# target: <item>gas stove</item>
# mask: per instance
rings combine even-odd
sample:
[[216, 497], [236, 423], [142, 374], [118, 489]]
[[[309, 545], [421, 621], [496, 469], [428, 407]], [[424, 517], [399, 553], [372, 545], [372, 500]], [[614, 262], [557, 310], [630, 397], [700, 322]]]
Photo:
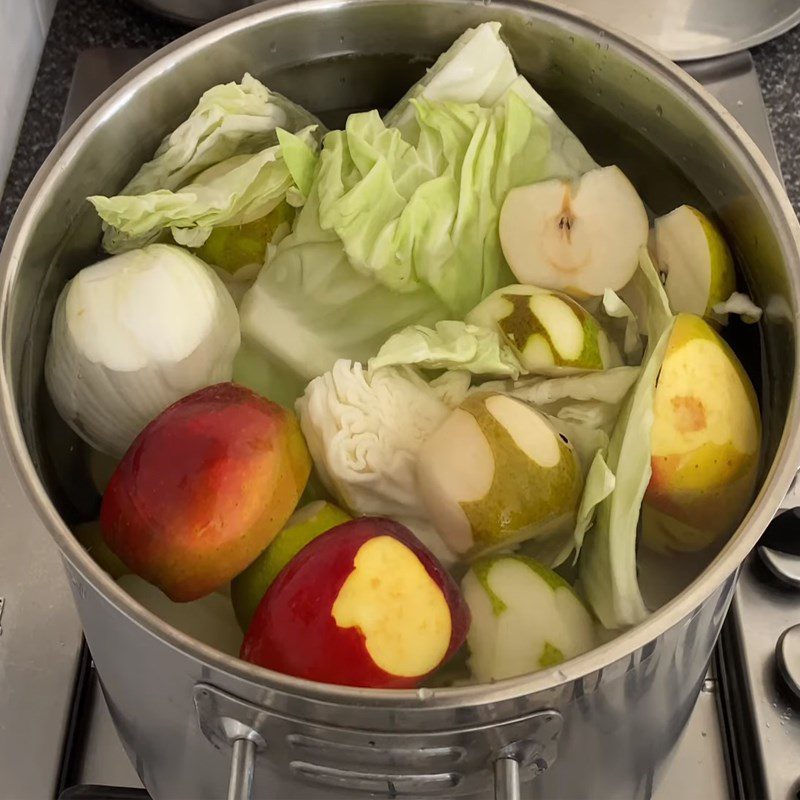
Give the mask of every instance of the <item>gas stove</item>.
[[[0, 800], [40, 800], [44, 798], [119, 800], [148, 797], [116, 734], [85, 644], [56, 549], [32, 510], [24, 517], [5, 515], [16, 524], [0, 528], [0, 658]], [[744, 567], [715, 658], [691, 719], [663, 774], [649, 776], [654, 800], [797, 800], [800, 796], [800, 544], [800, 518], [789, 511], [776, 520]], [[778, 173], [778, 162], [754, 66], [748, 52], [688, 65], [687, 70], [720, 100], [749, 133]], [[61, 130], [118, 77], [150, 53], [145, 50], [96, 49], [83, 52], [77, 62]], [[4, 448], [0, 444], [0, 510], [27, 508]]]

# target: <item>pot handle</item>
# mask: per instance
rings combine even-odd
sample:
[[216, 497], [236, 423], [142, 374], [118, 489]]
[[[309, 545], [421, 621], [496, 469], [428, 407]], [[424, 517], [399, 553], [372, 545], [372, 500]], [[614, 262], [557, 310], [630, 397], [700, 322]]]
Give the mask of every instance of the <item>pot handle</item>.
[[520, 768], [519, 761], [508, 754], [497, 759], [494, 763], [494, 792], [495, 800], [521, 800], [520, 777]]
[[251, 800], [253, 783], [254, 767], [256, 752], [256, 743], [249, 738], [239, 738], [233, 741], [233, 748], [227, 795], [227, 800]]
[[[200, 727], [206, 738], [218, 749], [231, 750], [227, 800], [252, 800], [255, 760], [259, 750], [266, 750], [267, 722], [278, 723], [279, 736], [287, 736], [287, 723], [303, 722], [283, 714], [248, 702], [208, 684], [197, 684], [194, 688], [194, 699]], [[558, 711], [551, 709], [532, 712], [506, 722], [490, 723], [458, 730], [461, 735], [476, 733], [482, 745], [473, 754], [474, 766], [493, 764], [495, 800], [521, 800], [521, 778], [529, 779], [543, 773], [556, 759], [556, 745], [564, 720]], [[414, 774], [390, 774], [352, 771], [345, 766], [328, 766], [302, 762], [306, 777], [331, 785], [341, 785], [345, 779], [364, 791], [380, 792], [388, 785], [403, 783], [402, 793], [447, 796], [446, 792], [459, 782], [460, 776], [450, 770], [453, 766], [449, 761], [434, 772], [424, 769]], [[450, 759], [452, 731], [436, 731], [427, 735], [442, 738], [444, 751]], [[343, 728], [329, 728], [330, 739], [308, 741], [329, 746]], [[388, 751], [408, 755], [409, 748], [398, 750], [397, 742], [388, 742]], [[338, 745], [353, 749], [354, 745]], [[390, 739], [398, 738], [387, 733]]]
[[[233, 741], [233, 750], [227, 795], [227, 800], [251, 800], [252, 794], [254, 764], [257, 750], [255, 742], [245, 737]], [[521, 800], [519, 762], [511, 755], [505, 755], [494, 761], [494, 800]]]
[[[255, 742], [246, 738], [241, 738], [234, 741], [227, 796], [227, 800], [252, 800], [254, 764], [257, 750]], [[521, 800], [519, 762], [510, 755], [505, 755], [494, 761], [494, 800]]]

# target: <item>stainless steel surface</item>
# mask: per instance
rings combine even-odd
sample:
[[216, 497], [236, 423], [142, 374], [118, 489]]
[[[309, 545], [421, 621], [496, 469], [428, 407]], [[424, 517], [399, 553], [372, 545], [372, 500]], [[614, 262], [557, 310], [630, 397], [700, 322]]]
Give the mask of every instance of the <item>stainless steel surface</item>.
[[130, 0], [140, 6], [152, 12], [192, 25], [200, 25], [222, 16], [254, 4], [257, 0]]
[[800, 622], [785, 631], [780, 637], [776, 650], [776, 660], [781, 675], [787, 687], [793, 696], [792, 700], [796, 704], [800, 699]]
[[[800, 791], [800, 717], [776, 679], [775, 649], [779, 638], [788, 627], [800, 622], [800, 593], [775, 582], [754, 554], [746, 562], [741, 572], [723, 636], [721, 661], [728, 673], [729, 696], [723, 699], [730, 716], [728, 727], [736, 749], [733, 780], [736, 800], [794, 800]], [[754, 139], [779, 177], [780, 167], [757, 78], [748, 54], [690, 66], [690, 71], [720, 99]], [[794, 508], [800, 499], [800, 483], [794, 480], [782, 507]], [[745, 59], [750, 71], [743, 62], [737, 65], [735, 59]], [[800, 537], [800, 521], [796, 533]]]
[[758, 552], [765, 565], [776, 578], [789, 586], [796, 588], [800, 588], [800, 556], [788, 553], [784, 553], [763, 545], [758, 547]]
[[521, 796], [519, 769], [519, 764], [514, 758], [508, 757], [504, 757], [496, 760], [494, 764], [495, 776], [495, 781], [494, 794], [495, 800], [520, 800]]
[[628, 0], [560, 0], [566, 5], [589, 15], [611, 27], [627, 33], [677, 61], [703, 59], [741, 51], [782, 34], [800, 22], [800, 4], [795, 0], [670, 0], [639, 0], [633, 3]]
[[740, 752], [750, 754], [750, 760], [739, 763], [736, 778], [741, 787], [738, 796], [746, 800], [794, 800], [800, 790], [800, 717], [796, 700], [781, 684], [776, 667], [775, 651], [778, 640], [786, 629], [800, 622], [800, 594], [795, 590], [788, 590], [769, 580], [769, 575], [756, 557], [751, 557], [743, 568], [723, 639], [724, 659], [732, 673], [729, 681], [738, 713], [733, 716], [734, 730]]
[[[80, 752], [77, 756], [76, 768], [73, 780], [80, 785], [105, 785], [141, 788], [141, 783], [131, 761], [125, 752], [120, 741], [99, 684], [94, 679], [87, 689], [88, 694], [84, 720], [76, 734], [82, 741], [74, 743], [80, 746]], [[14, 800], [19, 800], [22, 795], [18, 795]]]
[[[690, 719], [652, 794], [652, 800], [729, 800], [733, 798], [729, 781], [726, 760], [726, 744], [718, 710], [717, 680], [710, 678], [705, 681]], [[757, 800], [752, 797], [746, 800]]]
[[248, 738], [239, 738], [234, 741], [232, 751], [231, 768], [227, 796], [227, 800], [251, 800], [253, 789], [254, 769], [256, 750], [256, 744]]
[[0, 596], [3, 600], [0, 639], [0, 800], [15, 800], [53, 797], [58, 783], [63, 743], [71, 704], [73, 684], [81, 643], [81, 627], [59, 556], [44, 526], [32, 510], [15, 474], [5, 447], [0, 445]]
[[311, 725], [288, 714], [278, 713], [207, 684], [198, 684], [193, 691], [199, 726], [208, 741], [225, 753], [241, 737], [249, 738], [264, 755], [288, 766], [291, 774], [323, 786], [358, 788], [369, 791], [421, 795], [435, 795], [457, 788], [460, 794], [467, 788], [484, 794], [489, 791], [491, 775], [482, 773], [481, 767], [506, 756], [516, 759], [518, 778], [528, 781], [547, 770], [557, 758], [557, 742], [563, 726], [562, 714], [552, 710], [542, 710], [510, 720], [483, 725], [468, 724], [439, 731], [434, 729], [421, 734], [395, 733], [382, 730], [365, 735], [361, 730], [349, 728], [343, 720]]
[[[734, 584], [733, 572], [785, 495], [798, 459], [796, 392], [797, 226], [787, 202], [758, 152], [729, 125], [729, 117], [670, 65], [586, 23], [536, 3], [368, 2], [274, 5], [207, 29], [134, 71], [114, 97], [90, 110], [56, 149], [21, 206], [3, 253], [2, 331], [4, 340], [3, 423], [28, 491], [67, 557], [74, 593], [118, 728], [148, 788], [157, 796], [224, 796], [229, 750], [215, 750], [193, 722], [192, 691], [197, 682], [206, 682], [269, 712], [265, 739], [275, 745], [257, 759], [258, 782], [282, 797], [352, 797], [352, 792], [300, 784], [281, 754], [299, 738], [320, 738], [323, 745], [345, 743], [388, 760], [388, 751], [369, 744], [390, 729], [409, 747], [423, 749], [434, 739], [454, 744], [470, 726], [487, 734], [469, 737], [469, 748], [489, 742], [501, 749], [519, 737], [503, 735], [504, 724], [550, 707], [565, 718], [556, 760], [536, 781], [541, 797], [648, 797], [654, 774], [689, 717]], [[715, 209], [744, 259], [744, 273], [758, 300], [766, 306], [765, 369], [786, 378], [770, 385], [765, 400], [768, 469], [764, 486], [744, 525], [703, 576], [639, 627], [587, 655], [539, 674], [486, 687], [387, 693], [320, 686], [269, 673], [221, 655], [177, 633], [127, 598], [70, 537], [38, 476], [43, 474], [53, 497], [79, 507], [83, 496], [62, 459], [71, 452], [55, 419], [46, 437], [34, 424], [43, 344], [55, 295], [71, 269], [91, 258], [99, 228], [81, 200], [89, 192], [119, 185], [206, 86], [260, 65], [269, 83], [323, 113], [355, 105], [383, 106], [420, 71], [413, 56], [438, 54], [463, 28], [489, 17], [501, 19], [521, 66], [603, 160], [612, 158], [629, 172], [655, 211], [689, 198]], [[484, 773], [468, 775], [451, 796], [479, 792]], [[17, 402], [27, 442], [12, 410]]]

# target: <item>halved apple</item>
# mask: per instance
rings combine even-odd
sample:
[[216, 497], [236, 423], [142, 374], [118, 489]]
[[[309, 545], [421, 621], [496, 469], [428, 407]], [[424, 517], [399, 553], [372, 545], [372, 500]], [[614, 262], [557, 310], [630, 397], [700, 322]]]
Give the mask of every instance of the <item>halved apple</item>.
[[751, 501], [756, 481], [760, 450], [761, 432], [758, 404], [751, 382], [732, 350], [703, 319], [695, 315], [679, 314], [675, 321], [656, 385], [652, 432], [652, 474], [644, 499], [642, 540], [653, 548], [661, 550], [699, 550], [736, 529]]
[[582, 488], [582, 473], [574, 450], [563, 434], [559, 434], [544, 415], [522, 401], [499, 393], [476, 393], [467, 398], [423, 445], [418, 458], [418, 482], [421, 496], [441, 537], [452, 550], [468, 559], [530, 539], [545, 540], [571, 529]]
[[591, 649], [596, 643], [596, 628], [588, 611], [569, 584], [554, 572], [532, 559], [519, 555], [502, 555], [477, 561], [463, 579], [462, 588], [472, 619], [467, 641], [470, 652], [468, 663], [473, 676], [482, 683], [517, 676], [553, 666]]
[[520, 283], [564, 291], [575, 297], [600, 296], [607, 289], [618, 290], [628, 282], [637, 268], [639, 249], [647, 243], [649, 226], [646, 210], [634, 187], [618, 167], [610, 166], [589, 171], [576, 181], [551, 180], [512, 189], [507, 195], [500, 213], [499, 230], [502, 249], [509, 266]]
[[668, 214], [654, 220], [654, 242], [656, 259], [661, 272], [665, 274], [665, 290], [674, 313], [686, 312], [720, 321], [720, 317], [713, 310], [714, 305], [723, 302], [735, 291], [736, 285], [734, 262], [729, 248], [720, 231], [708, 217], [692, 206], [683, 205]]
[[604, 369], [611, 365], [611, 352], [607, 337], [601, 326], [588, 311], [566, 294], [527, 285], [510, 285], [494, 292], [471, 311], [465, 321], [481, 327], [497, 330], [514, 350], [520, 362], [528, 372], [545, 374]]
[[340, 525], [319, 536], [300, 551], [278, 575], [263, 598], [246, 633], [240, 658], [290, 675], [335, 684], [382, 688], [406, 688], [418, 686], [424, 678], [448, 660], [464, 642], [469, 625], [469, 612], [452, 578], [430, 553], [403, 525], [384, 518], [362, 518]]

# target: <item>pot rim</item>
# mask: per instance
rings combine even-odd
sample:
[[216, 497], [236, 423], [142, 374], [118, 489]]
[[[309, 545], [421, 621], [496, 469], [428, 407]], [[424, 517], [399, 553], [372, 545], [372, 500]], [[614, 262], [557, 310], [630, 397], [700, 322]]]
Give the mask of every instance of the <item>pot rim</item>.
[[[317, 683], [268, 670], [227, 655], [176, 630], [132, 599], [87, 553], [63, 522], [38, 476], [24, 440], [9, 373], [9, 300], [19, 268], [21, 251], [35, 234], [34, 222], [60, 173], [59, 164], [76, 156], [106, 114], [119, 108], [167, 67], [238, 30], [287, 16], [317, 14], [344, 6], [393, 5], [399, 0], [275, 0], [240, 11], [181, 37], [136, 66], [93, 102], [60, 140], [37, 173], [17, 209], [0, 258], [0, 324], [4, 365], [0, 375], [0, 422], [14, 467], [37, 513], [71, 565], [94, 588], [130, 620], [193, 659], [245, 681], [283, 693], [318, 700], [384, 708], [451, 707], [496, 703], [553, 689], [596, 672], [634, 653], [691, 614], [742, 562], [784, 499], [800, 463], [798, 392], [800, 381], [800, 348], [795, 348], [792, 394], [787, 419], [776, 454], [757, 497], [740, 527], [712, 562], [690, 586], [642, 622], [608, 642], [555, 667], [490, 684], [418, 690], [376, 690]], [[601, 38], [634, 65], [663, 82], [687, 104], [739, 160], [773, 221], [774, 231], [787, 263], [787, 279], [797, 308], [800, 304], [800, 226], [782, 186], [761, 152], [728, 111], [685, 72], [653, 50], [574, 11], [539, 0], [494, 0], [491, 7], [553, 22], [585, 39]], [[457, 6], [488, 7], [484, 0], [406, 0], [405, 5], [443, 4]]]

